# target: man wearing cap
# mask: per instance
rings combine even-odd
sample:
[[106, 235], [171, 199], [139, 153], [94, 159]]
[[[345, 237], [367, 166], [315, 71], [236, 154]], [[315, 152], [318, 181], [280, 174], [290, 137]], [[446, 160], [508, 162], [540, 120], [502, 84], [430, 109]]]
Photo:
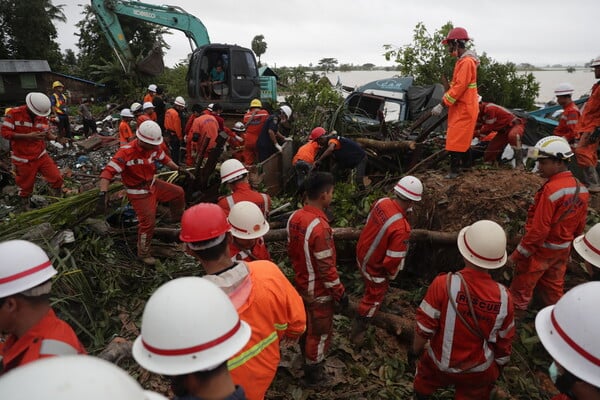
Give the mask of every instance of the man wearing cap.
[[131, 127], [131, 121], [133, 120], [134, 116], [129, 108], [125, 108], [120, 112], [121, 120], [119, 126], [119, 139], [120, 147], [124, 146], [136, 138]]
[[586, 222], [589, 193], [586, 187], [579, 182], [568, 169], [569, 158], [573, 156], [570, 145], [563, 138], [556, 136], [549, 136], [537, 142], [534, 149], [537, 153], [538, 167], [540, 175], [547, 180], [535, 195], [534, 201], [528, 211], [524, 234], [519, 244], [510, 257], [511, 262], [515, 267], [513, 280], [510, 287], [518, 317], [523, 317], [536, 289], [543, 306], [555, 304], [563, 294], [564, 277], [573, 239], [582, 233]]
[[168, 138], [168, 142], [170, 149], [171, 156], [174, 162], [179, 163], [180, 159], [180, 148], [183, 141], [182, 125], [180, 117], [180, 114], [185, 107], [186, 103], [184, 97], [178, 96], [175, 100], [172, 108], [168, 109], [165, 114], [164, 125], [165, 137]]
[[55, 81], [52, 86], [53, 92], [50, 97], [50, 99], [52, 106], [52, 115], [57, 122], [60, 137], [72, 138], [67, 103], [68, 103], [68, 99], [64, 92], [64, 85], [59, 81]]
[[[252, 335], [247, 345], [228, 361], [228, 366], [234, 382], [245, 388], [249, 400], [262, 400], [276, 373], [280, 358], [280, 341], [285, 340], [297, 340], [306, 328], [306, 317], [302, 300], [292, 285], [275, 264], [267, 260], [245, 261], [232, 261], [230, 250], [233, 232], [243, 227], [232, 227], [221, 208], [213, 204], [201, 203], [186, 210], [182, 218], [180, 239], [186, 244], [188, 253], [200, 262], [207, 274], [203, 278], [217, 284], [229, 297], [238, 311], [240, 318], [248, 323], [252, 330]], [[268, 223], [262, 218], [262, 223], [257, 224], [255, 232], [245, 234], [247, 238], [268, 231]], [[230, 214], [234, 219], [250, 212], [246, 209], [239, 215]], [[259, 217], [261, 212], [255, 209]], [[235, 206], [246, 206], [241, 203]]]
[[120, 148], [103, 170], [100, 176], [98, 207], [98, 211], [106, 212], [108, 201], [107, 193], [112, 179], [119, 173], [126, 190], [127, 196], [138, 218], [138, 230], [137, 253], [142, 262], [148, 265], [156, 265], [156, 260], [151, 254], [151, 243], [155, 227], [157, 202], [168, 202], [170, 206], [171, 220], [178, 221], [182, 214], [185, 206], [184, 192], [181, 187], [164, 181], [155, 177], [156, 170], [155, 161], [181, 173], [190, 174], [185, 168], [179, 166], [164, 152], [160, 146], [163, 142], [162, 132], [158, 124], [152, 121], [145, 121], [137, 128], [135, 140]]
[[242, 201], [248, 201], [257, 205], [261, 210], [265, 217], [268, 217], [271, 206], [271, 197], [267, 194], [253, 190], [249, 182], [248, 171], [240, 161], [236, 159], [230, 159], [223, 162], [220, 169], [221, 183], [227, 186], [231, 193], [230, 195], [220, 197], [217, 203], [225, 212], [227, 216], [235, 203]]
[[47, 117], [50, 113], [52, 103], [44, 93], [31, 92], [26, 97], [26, 105], [12, 108], [5, 115], [1, 129], [1, 133], [4, 138], [10, 141], [11, 153], [11, 161], [16, 171], [15, 182], [19, 189], [19, 194], [25, 206], [29, 208], [29, 200], [34, 188], [36, 176], [39, 172], [49, 184], [54, 195], [59, 195], [63, 184], [63, 178], [58, 168], [46, 150], [45, 140], [56, 140], [57, 136], [50, 132]]
[[455, 386], [455, 399], [488, 399], [503, 366], [509, 362], [511, 351], [511, 343], [515, 332], [511, 294], [505, 287], [491, 278], [489, 271], [503, 266], [507, 260], [506, 249], [506, 236], [502, 228], [494, 221], [482, 220], [462, 229], [458, 235], [457, 244], [465, 265], [459, 272], [438, 275], [431, 283], [416, 313], [416, 325], [411, 357], [419, 357], [414, 383], [415, 399], [429, 399], [437, 389]]
[[358, 266], [364, 281], [365, 291], [358, 308], [357, 316], [352, 325], [351, 339], [355, 345], [361, 344], [364, 338], [365, 331], [376, 312], [380, 309], [390, 284], [404, 267], [404, 263], [407, 252], [411, 228], [407, 218], [407, 214], [414, 203], [421, 200], [423, 188], [421, 181], [413, 176], [405, 176], [398, 181], [394, 188], [394, 198], [386, 197], [377, 201], [369, 214], [366, 224], [361, 232], [356, 249]]
[[246, 399], [244, 388], [235, 384], [228, 370], [227, 361], [245, 346], [253, 333], [248, 323], [240, 318], [234, 306], [223, 291], [213, 283], [198, 277], [184, 277], [169, 281], [158, 288], [147, 301], [143, 312], [140, 335], [133, 343], [132, 354], [137, 363], [148, 371], [168, 377], [176, 400], [199, 400], [203, 399], [240, 400]]
[[243, 162], [247, 165], [253, 165], [258, 156], [256, 145], [259, 136], [265, 123], [269, 117], [269, 112], [262, 108], [262, 102], [258, 99], [252, 99], [249, 109], [244, 116], [243, 122], [246, 127], [246, 132], [244, 145]]
[[576, 104], [572, 100], [572, 96], [574, 89], [570, 83], [561, 83], [554, 91], [557, 99], [557, 103], [564, 109], [559, 120], [558, 125], [554, 130], [553, 134], [562, 137], [572, 145], [579, 139], [579, 136], [576, 127], [580, 116], [580, 112]]
[[12, 240], [0, 243], [0, 257], [3, 261], [0, 271], [0, 331], [9, 334], [0, 349], [0, 376], [13, 369], [39, 359], [48, 357], [73, 354], [87, 354], [70, 326], [56, 316], [50, 304], [51, 278], [57, 273], [47, 255], [39, 246], [25, 240]]

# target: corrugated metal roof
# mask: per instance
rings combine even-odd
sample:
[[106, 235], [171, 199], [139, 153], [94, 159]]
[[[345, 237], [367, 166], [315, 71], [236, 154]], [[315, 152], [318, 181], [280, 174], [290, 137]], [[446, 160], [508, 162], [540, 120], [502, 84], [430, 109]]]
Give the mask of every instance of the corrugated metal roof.
[[9, 73], [32, 72], [51, 72], [48, 62], [45, 60], [19, 60], [5, 59], [0, 61], [0, 73]]

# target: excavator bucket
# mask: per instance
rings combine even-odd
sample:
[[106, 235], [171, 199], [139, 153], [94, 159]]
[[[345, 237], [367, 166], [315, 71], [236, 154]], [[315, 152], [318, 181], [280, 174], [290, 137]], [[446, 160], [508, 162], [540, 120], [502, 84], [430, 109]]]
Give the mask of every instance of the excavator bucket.
[[150, 76], [158, 76], [164, 72], [164, 65], [162, 49], [160, 43], [157, 42], [152, 49], [148, 55], [136, 64], [137, 71]]

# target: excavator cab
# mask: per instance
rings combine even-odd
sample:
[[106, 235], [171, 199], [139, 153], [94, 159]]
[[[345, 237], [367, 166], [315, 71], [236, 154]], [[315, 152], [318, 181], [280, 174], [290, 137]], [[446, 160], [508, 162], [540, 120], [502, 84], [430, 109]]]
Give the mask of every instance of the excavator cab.
[[[250, 102], [253, 98], [260, 98], [260, 78], [254, 53], [249, 49], [235, 45], [219, 44], [211, 44], [196, 48], [191, 57], [187, 76], [188, 94], [193, 103], [198, 103], [205, 106], [210, 103], [218, 102], [222, 104], [224, 109], [243, 112], [247, 109]], [[212, 78], [222, 72], [214, 72], [218, 66], [222, 69], [223, 80], [214, 81], [211, 77], [211, 71], [213, 71]]]

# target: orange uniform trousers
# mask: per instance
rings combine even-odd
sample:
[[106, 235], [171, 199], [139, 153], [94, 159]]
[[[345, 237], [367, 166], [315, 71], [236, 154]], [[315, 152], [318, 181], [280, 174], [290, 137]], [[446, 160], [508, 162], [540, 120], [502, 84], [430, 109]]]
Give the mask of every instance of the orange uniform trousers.
[[363, 297], [362, 297], [358, 307], [358, 314], [363, 317], [372, 317], [380, 308], [385, 298], [385, 296], [389, 288], [389, 280], [387, 279], [381, 283], [375, 283], [367, 279], [364, 279], [365, 291]]
[[185, 198], [183, 189], [179, 186], [157, 179], [151, 187], [150, 193], [144, 194], [128, 194], [128, 198], [138, 218], [138, 240], [137, 249], [139, 257], [146, 257], [150, 256], [150, 247], [155, 227], [157, 202], [168, 202], [170, 207], [171, 216], [172, 220], [180, 220], [185, 207]]
[[516, 123], [515, 125], [496, 134], [487, 147], [484, 154], [484, 162], [493, 162], [498, 160], [507, 144], [511, 143], [511, 146], [517, 146], [517, 137], [522, 137], [524, 133], [525, 125], [521, 123]]
[[307, 318], [307, 328], [306, 332], [302, 337], [300, 341], [301, 349], [303, 350], [306, 364], [316, 364], [324, 361], [331, 342], [333, 331], [334, 303], [332, 299], [324, 302], [315, 301], [309, 304], [305, 301], [305, 307]]
[[40, 158], [24, 162], [18, 161], [13, 159], [12, 161], [16, 171], [15, 180], [16, 185], [19, 187], [19, 197], [30, 197], [33, 191], [34, 186], [37, 173], [40, 173], [52, 188], [58, 189], [62, 187], [63, 183], [63, 178], [58, 168], [52, 159], [48, 154], [43, 154]]

